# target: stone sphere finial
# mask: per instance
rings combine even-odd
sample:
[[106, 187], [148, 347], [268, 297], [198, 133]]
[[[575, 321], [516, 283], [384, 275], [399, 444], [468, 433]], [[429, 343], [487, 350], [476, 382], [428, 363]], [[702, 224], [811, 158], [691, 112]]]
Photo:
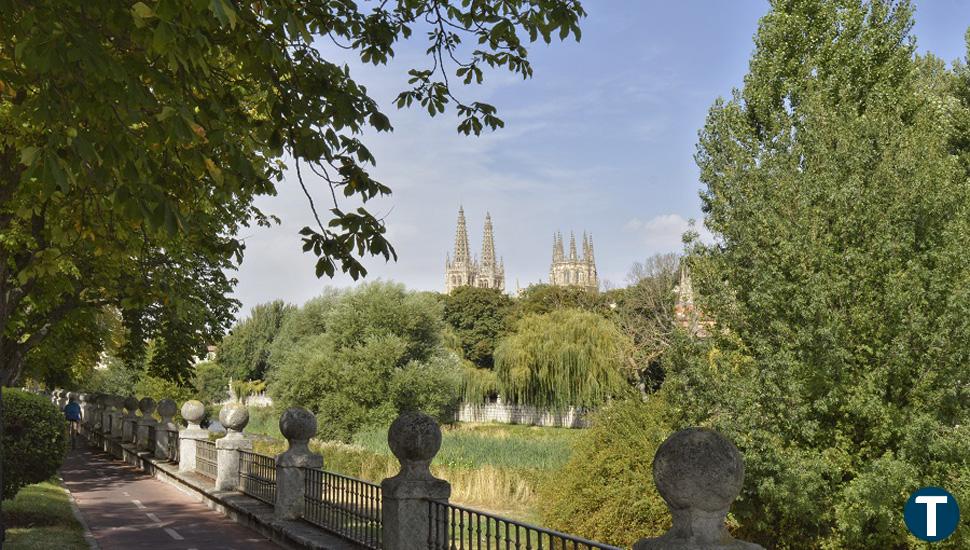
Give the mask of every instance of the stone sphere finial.
[[129, 415], [134, 415], [139, 408], [139, 401], [133, 396], [129, 396], [124, 399], [124, 407], [127, 411]]
[[401, 475], [414, 478], [431, 478], [430, 463], [440, 448], [442, 440], [442, 436], [439, 424], [431, 417], [421, 412], [404, 412], [391, 425], [388, 432], [388, 441], [390, 449], [402, 466]]
[[184, 402], [181, 408], [181, 416], [191, 425], [198, 426], [205, 416], [205, 407], [203, 403], [197, 400], [191, 400]]
[[279, 423], [279, 427], [282, 434], [288, 441], [307, 441], [315, 435], [317, 430], [317, 422], [316, 418], [312, 413], [305, 409], [297, 407], [287, 408], [281, 416]]
[[88, 393], [80, 393], [78, 397], [79, 402], [84, 403], [88, 403], [90, 396]]
[[219, 416], [219, 421], [228, 431], [230, 435], [241, 433], [249, 421], [249, 413], [246, 406], [237, 402], [231, 402], [224, 405], [220, 411]]
[[157, 413], [164, 419], [172, 419], [178, 411], [178, 407], [174, 400], [170, 399], [161, 399], [157, 405]]
[[673, 521], [671, 529], [660, 537], [643, 539], [634, 544], [634, 550], [646, 550], [674, 548], [720, 550], [751, 550], [762, 549], [758, 545], [733, 539], [727, 531], [725, 519], [732, 503], [740, 493], [744, 476], [743, 457], [732, 442], [714, 430], [694, 427], [675, 432], [659, 446], [653, 461], [653, 475], [658, 491], [670, 509]]
[[146, 396], [141, 399], [138, 406], [144, 417], [150, 416], [154, 412], [156, 407], [156, 403], [154, 399]]

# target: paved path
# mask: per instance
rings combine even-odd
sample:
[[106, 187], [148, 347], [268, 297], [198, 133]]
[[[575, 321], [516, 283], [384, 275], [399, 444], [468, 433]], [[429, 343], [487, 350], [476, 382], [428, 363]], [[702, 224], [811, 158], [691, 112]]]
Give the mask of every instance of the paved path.
[[235, 523], [175, 488], [137, 471], [123, 463], [86, 450], [71, 451], [61, 471], [65, 484], [72, 494], [85, 520], [102, 550], [171, 549], [187, 550], [274, 549], [280, 548], [257, 533]]

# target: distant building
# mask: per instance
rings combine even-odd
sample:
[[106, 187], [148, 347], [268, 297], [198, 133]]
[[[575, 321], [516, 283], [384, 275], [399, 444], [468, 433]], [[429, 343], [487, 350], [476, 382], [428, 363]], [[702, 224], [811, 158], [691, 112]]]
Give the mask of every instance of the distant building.
[[706, 316], [695, 305], [693, 288], [689, 270], [686, 263], [682, 261], [680, 282], [674, 289], [677, 299], [674, 309], [674, 318], [677, 325], [687, 330], [693, 335], [703, 338], [709, 336], [710, 332], [714, 325], [714, 321]]
[[577, 255], [575, 235], [571, 233], [568, 257], [564, 251], [563, 239], [561, 232], [554, 236], [552, 263], [550, 269], [550, 284], [558, 286], [573, 286], [595, 291], [599, 289], [599, 284], [593, 249], [592, 237], [584, 232], [582, 243], [582, 257]]
[[483, 235], [481, 258], [477, 259], [471, 256], [464, 212], [462, 206], [459, 209], [454, 248], [454, 257], [446, 256], [445, 277], [445, 287], [446, 293], [450, 294], [454, 289], [465, 286], [470, 286], [480, 288], [492, 288], [504, 291], [505, 287], [505, 280], [504, 261], [497, 259], [495, 251], [493, 228], [490, 214], [486, 213]]

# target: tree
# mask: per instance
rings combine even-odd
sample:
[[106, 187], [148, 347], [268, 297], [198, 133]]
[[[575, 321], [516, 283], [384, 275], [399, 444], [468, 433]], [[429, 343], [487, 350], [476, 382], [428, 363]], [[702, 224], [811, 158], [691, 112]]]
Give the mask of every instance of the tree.
[[630, 371], [631, 342], [612, 322], [593, 313], [574, 309], [562, 309], [543, 315], [528, 315], [517, 322], [513, 333], [501, 340], [495, 352], [495, 369], [502, 395], [514, 402], [542, 406], [597, 406], [610, 399], [627, 395], [632, 391], [627, 376]]
[[609, 303], [606, 299], [606, 294], [577, 287], [568, 287], [546, 284], [534, 284], [525, 289], [517, 299], [514, 314], [517, 319], [530, 314], [545, 314], [559, 309], [576, 308], [596, 312], [607, 317], [610, 313]]
[[661, 356], [669, 346], [676, 327], [674, 312], [676, 297], [674, 290], [678, 281], [679, 267], [678, 255], [673, 253], [654, 254], [642, 263], [636, 262], [631, 268], [627, 278], [629, 286], [609, 296], [615, 306], [613, 319], [624, 333], [634, 342], [633, 362], [638, 370], [641, 388], [646, 392], [654, 391], [659, 387], [663, 379]]
[[303, 406], [314, 412], [319, 419], [320, 437], [346, 441], [364, 427], [386, 426], [403, 410], [420, 409], [448, 422], [460, 395], [460, 362], [457, 356], [443, 347], [442, 336], [445, 326], [442, 318], [442, 306], [433, 294], [407, 291], [402, 285], [375, 281], [350, 290], [330, 293], [313, 300], [289, 318], [283, 332], [295, 337], [301, 329], [317, 331], [296, 338], [288, 351], [269, 373], [268, 390], [280, 407]]
[[[967, 170], [967, 104], [956, 93], [966, 72], [949, 73], [939, 60], [915, 57], [911, 10], [907, 2], [777, 2], [760, 22], [745, 87], [712, 106], [698, 146], [706, 224], [717, 237], [717, 244], [696, 246], [691, 265], [703, 307], [719, 326], [708, 342], [684, 342], [685, 349], [671, 353], [664, 390], [683, 423], [709, 425], [731, 436], [745, 455], [747, 480], [734, 510], [744, 537], [774, 548], [912, 548], [899, 508], [912, 490], [925, 485], [947, 486], [961, 499], [970, 498], [966, 359], [970, 354], [970, 255], [970, 181]], [[968, 539], [959, 532], [943, 545], [965, 548]]]
[[[150, 337], [159, 343], [152, 370], [174, 379], [186, 373], [188, 359], [225, 332], [239, 303], [225, 297], [235, 282], [224, 274], [241, 261], [243, 248], [237, 232], [252, 223], [263, 225], [273, 221], [254, 206], [255, 197], [273, 193], [284, 172], [283, 158], [291, 158], [317, 224], [302, 229], [304, 249], [317, 255], [317, 275], [333, 275], [337, 266], [355, 278], [367, 273], [357, 258], [363, 254], [396, 257], [381, 221], [361, 206], [355, 209], [337, 200], [361, 202], [392, 191], [366, 172], [375, 159], [358, 136], [366, 129], [391, 131], [390, 121], [342, 62], [325, 55], [314, 43], [324, 39], [353, 52], [365, 63], [384, 64], [395, 52], [395, 46], [416, 32], [428, 38], [429, 66], [411, 69], [411, 86], [394, 102], [400, 107], [418, 105], [434, 116], [453, 103], [460, 118], [459, 132], [473, 134], [503, 125], [491, 104], [457, 100], [458, 83], [481, 83], [485, 66], [503, 68], [527, 78], [533, 73], [525, 43], [580, 35], [578, 21], [586, 14], [577, 0], [489, 0], [472, 4], [450, 0], [387, 1], [364, 9], [351, 2], [295, 3], [273, 0], [256, 3], [141, 1], [132, 4], [104, 1], [78, 3], [2, 1], [0, 28], [0, 238], [0, 382], [10, 384], [20, 376], [26, 354], [73, 310], [114, 305], [123, 311], [130, 345], [126, 353], [134, 361], [143, 354], [139, 344]], [[328, 214], [318, 209], [306, 171], [316, 174], [332, 205]], [[462, 38], [475, 40], [476, 48], [461, 46]]]
[[513, 303], [509, 297], [497, 289], [469, 287], [460, 287], [444, 298], [444, 318], [454, 329], [461, 343], [461, 348], [465, 358], [481, 368], [493, 368], [493, 353], [498, 339], [508, 331], [507, 319]]
[[280, 300], [254, 306], [249, 316], [236, 324], [220, 345], [217, 354], [216, 362], [224, 368], [227, 375], [238, 381], [261, 379], [265, 376], [269, 363], [270, 348], [287, 316], [294, 308]]

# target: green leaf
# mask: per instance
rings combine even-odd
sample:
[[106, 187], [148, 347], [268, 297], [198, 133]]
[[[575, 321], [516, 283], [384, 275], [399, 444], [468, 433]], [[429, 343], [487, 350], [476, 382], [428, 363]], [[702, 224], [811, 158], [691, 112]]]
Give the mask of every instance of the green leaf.
[[21, 149], [21, 163], [26, 166], [31, 166], [34, 162], [40, 150], [39, 147], [29, 146]]
[[235, 28], [237, 21], [237, 15], [235, 10], [227, 0], [211, 0], [209, 7], [209, 10], [215, 15], [222, 25], [228, 25], [233, 29]]
[[134, 16], [141, 19], [147, 19], [151, 18], [155, 16], [154, 10], [143, 2], [138, 2], [132, 6], [131, 10]]

